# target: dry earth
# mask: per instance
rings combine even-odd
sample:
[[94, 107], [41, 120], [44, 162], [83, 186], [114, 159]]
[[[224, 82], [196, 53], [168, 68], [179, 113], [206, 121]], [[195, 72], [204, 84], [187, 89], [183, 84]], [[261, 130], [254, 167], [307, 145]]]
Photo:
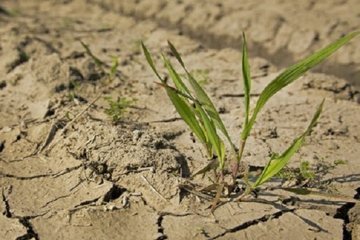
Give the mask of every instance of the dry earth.
[[[252, 134], [245, 155], [245, 161], [255, 172], [264, 166], [272, 153], [282, 151], [306, 126], [319, 102], [326, 97], [324, 113], [306, 144], [291, 162], [291, 167], [298, 168], [301, 161], [308, 161], [317, 172], [317, 177], [312, 184], [323, 192], [329, 191], [343, 197], [331, 197], [324, 195], [296, 196], [278, 188], [284, 183], [278, 179], [269, 184], [274, 188], [263, 188], [256, 197], [243, 202], [227, 202], [210, 214], [209, 201], [179, 189], [178, 185], [189, 181], [189, 176], [207, 163], [200, 145], [196, 143], [184, 123], [180, 120], [161, 87], [157, 86], [138, 45], [141, 39], [154, 53], [167, 52], [166, 40], [171, 40], [183, 55], [186, 63], [201, 79], [217, 106], [234, 139], [238, 139], [243, 117], [240, 63], [241, 52], [239, 51], [241, 31], [245, 30], [249, 37], [254, 98], [284, 67], [357, 27], [360, 19], [360, 4], [355, 0], [310, 1], [286, 2], [278, 0], [262, 1], [189, 1], [157, 1], [75, 0], [11, 1], [0, 1], [0, 182], [1, 192], [0, 239], [283, 239], [360, 239], [360, 163], [360, 96], [359, 89], [360, 49], [359, 39], [355, 39], [333, 56], [324, 64], [275, 96], [263, 110]], [[125, 97], [134, 101], [119, 123], [115, 125], [103, 111], [109, 106], [104, 96]], [[98, 58], [110, 66], [114, 55], [121, 60], [114, 78], [110, 81], [106, 70], [99, 68], [81, 46], [80, 41], [86, 43]], [[209, 184], [209, 179], [198, 176], [191, 180], [200, 185]]]

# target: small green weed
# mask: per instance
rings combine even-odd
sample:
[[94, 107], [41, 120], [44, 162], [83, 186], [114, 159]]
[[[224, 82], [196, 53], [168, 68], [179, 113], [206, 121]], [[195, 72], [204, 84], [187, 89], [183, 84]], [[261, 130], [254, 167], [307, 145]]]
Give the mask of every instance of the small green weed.
[[301, 176], [305, 179], [314, 179], [315, 177], [315, 172], [310, 169], [310, 163], [307, 161], [302, 161], [300, 164], [300, 170]]
[[307, 161], [303, 161], [299, 164], [301, 165], [297, 168], [293, 168], [285, 167], [274, 177], [277, 177], [287, 181], [292, 181], [301, 182], [305, 180], [311, 180], [315, 178], [316, 176], [316, 172], [310, 167], [310, 163]]
[[339, 159], [337, 160], [335, 160], [334, 163], [335, 166], [342, 165], [344, 165], [348, 163], [348, 161]]
[[105, 99], [107, 102], [109, 107], [105, 109], [105, 113], [111, 118], [114, 123], [117, 123], [123, 116], [123, 115], [131, 105], [133, 101], [123, 98], [119, 98], [119, 97], [115, 100], [111, 97], [105, 97]]
[[[331, 184], [331, 180], [322, 180], [322, 176], [329, 174], [330, 172], [338, 167], [342, 164], [346, 164], [348, 162], [341, 159], [340, 165], [338, 159], [331, 163], [321, 160], [315, 164], [311, 166], [308, 161], [302, 161], [299, 167], [295, 168], [285, 167], [274, 177], [281, 179], [288, 184], [290, 183], [293, 186], [299, 186], [320, 189], [330, 194], [328, 195], [334, 197], [330, 193], [335, 193], [333, 187]], [[339, 192], [336, 193], [339, 194]]]
[[[162, 60], [174, 85], [168, 85], [167, 78], [161, 77], [155, 66], [152, 56], [146, 47], [142, 42], [142, 48], [146, 59], [149, 65], [159, 80], [158, 84], [163, 87], [178, 113], [205, 148], [209, 159], [211, 163], [198, 173], [204, 173], [210, 170], [215, 170], [217, 183], [215, 185], [216, 193], [213, 204], [212, 211], [216, 206], [218, 201], [225, 187], [233, 190], [238, 176], [240, 162], [242, 158], [246, 143], [258, 115], [270, 98], [282, 89], [296, 80], [306, 72], [320, 63], [349, 41], [360, 33], [360, 32], [354, 32], [344, 36], [315, 53], [288, 68], [267, 85], [261, 93], [251, 114], [250, 106], [251, 80], [250, 70], [246, 40], [245, 35], [243, 35], [242, 64], [242, 72], [243, 77], [245, 114], [243, 128], [240, 134], [240, 141], [239, 148], [237, 148], [230, 137], [226, 128], [219, 114], [210, 98], [191, 72], [186, 67], [180, 55], [172, 43], [168, 42], [169, 47], [171, 52], [185, 72], [185, 77], [177, 72], [168, 58], [162, 53]], [[323, 109], [324, 99], [317, 108], [308, 126], [302, 134], [296, 138], [290, 146], [282, 153], [273, 155], [261, 173], [254, 182], [249, 181], [246, 171], [242, 179], [245, 185], [245, 189], [242, 196], [248, 195], [248, 194], [268, 181], [275, 176], [288, 164], [291, 157], [298, 151], [305, 141], [305, 137], [309, 135], [316, 124]], [[232, 161], [230, 169], [233, 180], [232, 184], [224, 181], [225, 169], [225, 163]], [[308, 164], [303, 163], [300, 170], [304, 177], [312, 177]], [[225, 141], [229, 147], [230, 152], [226, 151]], [[186, 78], [187, 84], [182, 80]]]

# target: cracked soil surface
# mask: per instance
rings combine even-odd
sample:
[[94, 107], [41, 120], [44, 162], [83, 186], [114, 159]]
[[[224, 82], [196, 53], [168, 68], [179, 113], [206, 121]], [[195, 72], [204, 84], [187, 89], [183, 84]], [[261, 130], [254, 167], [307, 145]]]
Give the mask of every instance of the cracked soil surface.
[[[109, 0], [35, 0], [27, 1], [5, 0], [0, 2], [0, 186], [1, 190], [0, 239], [176, 239], [360, 239], [360, 124], [360, 44], [359, 37], [341, 49], [323, 64], [274, 96], [261, 113], [245, 150], [244, 159], [254, 175], [265, 165], [273, 153], [283, 151], [306, 126], [319, 102], [326, 97], [325, 109], [316, 127], [304, 146], [291, 161], [290, 166], [295, 173], [302, 161], [307, 161], [317, 176], [307, 183], [277, 178], [258, 192], [258, 196], [239, 202], [230, 201], [223, 204], [210, 215], [210, 201], [194, 192], [190, 193], [178, 187], [190, 181], [190, 175], [208, 163], [199, 143], [194, 142], [188, 128], [179, 118], [162, 88], [154, 83], [155, 79], [138, 46], [142, 39], [151, 51], [158, 54], [162, 51], [167, 54], [167, 40], [171, 40], [182, 54], [186, 65], [201, 78], [204, 88], [209, 92], [233, 138], [238, 140], [243, 118], [240, 58], [241, 32], [245, 31], [249, 39], [251, 72], [253, 77], [252, 105], [265, 85], [287, 66], [342, 35], [359, 27], [360, 17], [360, 4], [357, 0], [305, 1], [298, 2], [271, 0], [266, 2], [250, 0], [178, 1], [154, 0], [125, 1]], [[131, 107], [115, 125], [105, 113], [108, 103], [104, 96], [132, 98]], [[97, 66], [81, 45], [80, 41], [86, 43], [97, 57], [110, 67], [114, 56], [120, 60], [117, 70], [111, 81], [104, 69]], [[279, 186], [298, 186], [303, 184], [325, 194], [296, 195], [283, 190]], [[191, 182], [203, 186], [211, 183], [208, 177], [196, 176]], [[160, 58], [156, 58], [156, 63], [161, 67]]]

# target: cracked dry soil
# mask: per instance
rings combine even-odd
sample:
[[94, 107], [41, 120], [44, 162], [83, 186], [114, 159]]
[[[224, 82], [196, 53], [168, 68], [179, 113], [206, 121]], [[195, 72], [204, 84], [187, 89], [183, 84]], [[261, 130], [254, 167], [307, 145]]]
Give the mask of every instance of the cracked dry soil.
[[[209, 212], [209, 201], [179, 189], [179, 185], [187, 181], [190, 175], [207, 163], [199, 144], [195, 142], [185, 124], [181, 121], [161, 88], [157, 86], [139, 48], [139, 40], [144, 40], [148, 47], [155, 52], [166, 51], [166, 40], [171, 40], [183, 55], [186, 64], [204, 79], [204, 86], [214, 100], [233, 138], [237, 140], [242, 121], [242, 106], [239, 40], [242, 29], [248, 33], [252, 59], [250, 60], [253, 79], [253, 104], [264, 86], [286, 66], [343, 34], [358, 27], [360, 7], [357, 0], [305, 1], [301, 4], [272, 0], [263, 5], [258, 1], [189, 1], [143, 0], [139, 1], [91, 0], [50, 0], [14, 1], [0, 1], [0, 182], [1, 192], [0, 239], [197, 239], [360, 239], [360, 210], [358, 201], [360, 193], [360, 137], [359, 74], [360, 44], [357, 38], [333, 56], [321, 67], [309, 73], [274, 97], [263, 110], [247, 146], [244, 161], [256, 170], [264, 166], [273, 152], [280, 152], [305, 128], [317, 104], [325, 97], [325, 111], [313, 133], [291, 163], [291, 167], [298, 168], [301, 161], [307, 161], [319, 171], [315, 187], [349, 198], [336, 198], [325, 195], [297, 196], [275, 187], [283, 184], [278, 178], [269, 184], [275, 188], [262, 189], [257, 197], [241, 202], [229, 202], [218, 207], [212, 216]], [[125, 97], [135, 100], [120, 122], [114, 125], [104, 111], [108, 106], [104, 96]], [[115, 78], [110, 82], [105, 72], [97, 67], [81, 46], [80, 40], [87, 44], [97, 57], [110, 66], [113, 55], [120, 58]], [[209, 184], [209, 179], [198, 176], [192, 181], [202, 185]], [[299, 28], [299, 19], [304, 20]]]

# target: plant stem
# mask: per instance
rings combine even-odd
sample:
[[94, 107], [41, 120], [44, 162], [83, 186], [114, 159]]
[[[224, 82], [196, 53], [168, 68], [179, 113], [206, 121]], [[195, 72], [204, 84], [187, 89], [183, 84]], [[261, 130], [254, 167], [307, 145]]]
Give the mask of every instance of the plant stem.
[[239, 154], [238, 161], [239, 163], [241, 159], [243, 154], [246, 143], [247, 138], [246, 138], [242, 140], [241, 139]]
[[240, 145], [239, 153], [237, 157], [236, 161], [232, 167], [232, 172], [233, 184], [235, 184], [237, 175], [239, 170], [239, 166], [241, 159], [243, 155], [244, 150], [246, 143], [247, 138], [241, 140]]

